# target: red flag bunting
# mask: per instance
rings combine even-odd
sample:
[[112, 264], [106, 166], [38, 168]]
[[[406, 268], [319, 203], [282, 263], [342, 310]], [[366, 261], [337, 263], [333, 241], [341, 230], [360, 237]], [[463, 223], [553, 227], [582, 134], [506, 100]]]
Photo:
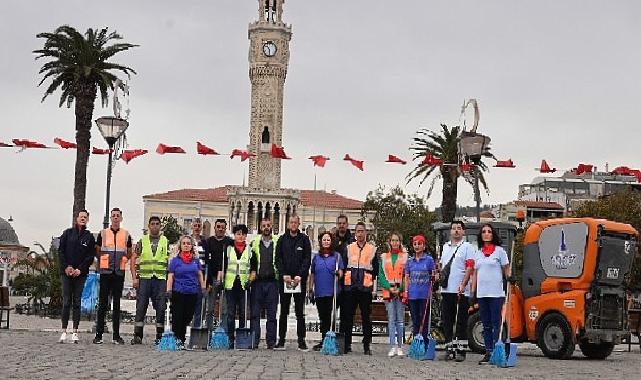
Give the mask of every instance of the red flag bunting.
[[404, 160], [403, 160], [396, 156], [390, 154], [389, 156], [388, 154], [388, 159], [384, 162], [393, 163], [398, 163], [404, 165], [405, 165], [408, 163]]
[[12, 141], [15, 145], [24, 148], [22, 149], [31, 148], [47, 148], [46, 145], [31, 140], [25, 139], [13, 139]]
[[114, 153], [112, 149], [102, 149], [94, 147], [92, 147], [92, 154], [97, 155], [106, 155], [110, 153]]
[[464, 163], [460, 165], [460, 170], [464, 173], [470, 172], [472, 168], [472, 165], [468, 163]]
[[77, 145], [74, 143], [63, 140], [60, 138], [57, 137], [53, 139], [54, 143], [58, 145], [62, 148], [65, 149], [69, 149], [73, 148], [73, 149], [77, 148]]
[[552, 173], [556, 172], [557, 169], [555, 168], [550, 168], [550, 167], [544, 158], [541, 162], [540, 168], [538, 170], [542, 173]]
[[580, 175], [584, 173], [592, 173], [593, 169], [593, 165], [585, 164], [581, 163], [574, 169], [576, 176]]
[[439, 166], [443, 164], [442, 160], [435, 157], [430, 153], [427, 153], [424, 158], [422, 162], [423, 165], [434, 166]]
[[497, 160], [496, 165], [495, 163], [494, 167], [507, 168], [516, 168], [516, 167], [511, 159], [507, 159], [509, 160]]
[[164, 144], [160, 143], [157, 147], [156, 152], [161, 155], [163, 155], [167, 153], [185, 153], [184, 149], [178, 146], [168, 146]]
[[203, 155], [220, 155], [214, 149], [210, 148], [203, 144], [199, 142], [197, 142], [197, 153]]
[[291, 157], [288, 157], [285, 152], [283, 147], [279, 147], [275, 144], [272, 143], [271, 148], [271, 155], [273, 158], [280, 159], [291, 159]]
[[349, 154], [345, 154], [343, 160], [350, 161], [351, 164], [357, 168], [362, 171], [364, 170], [364, 161], [351, 158]]
[[144, 149], [136, 149], [132, 150], [125, 150], [121, 155], [121, 159], [125, 161], [127, 164], [132, 160], [137, 157], [141, 156], [148, 153], [148, 151]]
[[314, 155], [309, 157], [309, 159], [313, 161], [314, 166], [324, 167], [326, 163], [329, 159], [328, 157], [321, 155]]
[[250, 153], [246, 150], [234, 149], [233, 150], [230, 157], [232, 159], [237, 156], [241, 157], [241, 162], [245, 161], [246, 160], [250, 157], [252, 157], [256, 155], [252, 153]]

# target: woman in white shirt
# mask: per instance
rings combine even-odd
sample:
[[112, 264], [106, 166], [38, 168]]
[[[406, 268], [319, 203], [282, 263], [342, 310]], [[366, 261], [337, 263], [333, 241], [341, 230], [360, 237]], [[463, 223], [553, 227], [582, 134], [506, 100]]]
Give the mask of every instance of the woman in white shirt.
[[511, 273], [507, 253], [501, 246], [501, 240], [497, 233], [490, 224], [484, 224], [481, 228], [477, 239], [479, 249], [475, 260], [474, 273], [474, 279], [472, 283], [472, 290], [478, 302], [480, 315], [483, 326], [483, 335], [486, 354], [478, 364], [485, 364], [489, 362], [490, 355], [499, 336], [502, 309], [505, 298], [503, 278], [510, 279]]

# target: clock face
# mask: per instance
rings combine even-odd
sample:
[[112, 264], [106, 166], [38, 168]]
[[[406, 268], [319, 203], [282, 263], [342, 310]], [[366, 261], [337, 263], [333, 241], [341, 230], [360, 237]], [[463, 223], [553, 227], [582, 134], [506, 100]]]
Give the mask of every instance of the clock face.
[[268, 57], [272, 57], [276, 54], [277, 48], [275, 44], [271, 41], [269, 41], [263, 44], [263, 53]]

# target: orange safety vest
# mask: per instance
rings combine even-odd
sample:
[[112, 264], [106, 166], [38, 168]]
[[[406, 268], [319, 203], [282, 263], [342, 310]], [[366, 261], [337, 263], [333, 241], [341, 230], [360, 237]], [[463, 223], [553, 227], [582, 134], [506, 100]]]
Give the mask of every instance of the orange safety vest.
[[[391, 252], [386, 252], [388, 253], [383, 253], [382, 258], [383, 266], [385, 277], [391, 284], [401, 284], [403, 281], [403, 274], [405, 265], [407, 261], [408, 256], [407, 252], [402, 252], [398, 254], [397, 259], [394, 265], [392, 265]], [[383, 299], [391, 299], [391, 294], [389, 289], [383, 288]]]
[[126, 256], [127, 250], [127, 242], [129, 238], [129, 234], [127, 230], [121, 228], [115, 235], [112, 229], [108, 228], [101, 231], [101, 252], [99, 260], [99, 268], [101, 274], [109, 274], [114, 273], [118, 275], [124, 275], [128, 260]]
[[375, 256], [376, 252], [375, 246], [369, 243], [366, 243], [362, 250], [355, 241], [347, 246], [347, 254], [348, 260], [344, 279], [344, 283], [347, 287], [352, 285], [352, 280], [353, 272], [362, 272], [363, 287], [369, 288], [373, 288], [373, 267], [372, 262]]

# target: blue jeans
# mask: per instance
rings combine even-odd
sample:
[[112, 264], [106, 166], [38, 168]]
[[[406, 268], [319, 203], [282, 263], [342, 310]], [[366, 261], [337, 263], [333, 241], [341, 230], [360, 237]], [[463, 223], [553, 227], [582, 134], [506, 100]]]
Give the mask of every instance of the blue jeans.
[[430, 312], [426, 308], [427, 303], [427, 299], [418, 299], [414, 300], [409, 300], [409, 306], [412, 322], [412, 331], [414, 336], [419, 334], [419, 330], [422, 324], [424, 325], [422, 330], [420, 333], [424, 338], [426, 343], [428, 337], [429, 327], [427, 324], [427, 320], [428, 316], [424, 314]]
[[481, 321], [483, 325], [483, 335], [485, 348], [487, 353], [491, 353], [494, 348], [495, 343], [498, 341], [500, 329], [502, 308], [504, 301], [504, 297], [483, 297], [478, 299], [479, 309]]
[[404, 337], [404, 311], [405, 307], [398, 297], [397, 297], [385, 302], [388, 318], [388, 328], [390, 344], [393, 347], [397, 346], [402, 348]]
[[259, 281], [252, 284], [250, 296], [251, 298], [251, 315], [250, 326], [254, 333], [255, 339], [255, 345], [258, 346], [261, 334], [260, 317], [262, 309], [266, 310], [266, 342], [268, 346], [275, 346], [277, 336], [276, 331], [277, 325], [276, 318], [276, 314], [279, 298], [278, 282], [276, 280], [272, 281]]

